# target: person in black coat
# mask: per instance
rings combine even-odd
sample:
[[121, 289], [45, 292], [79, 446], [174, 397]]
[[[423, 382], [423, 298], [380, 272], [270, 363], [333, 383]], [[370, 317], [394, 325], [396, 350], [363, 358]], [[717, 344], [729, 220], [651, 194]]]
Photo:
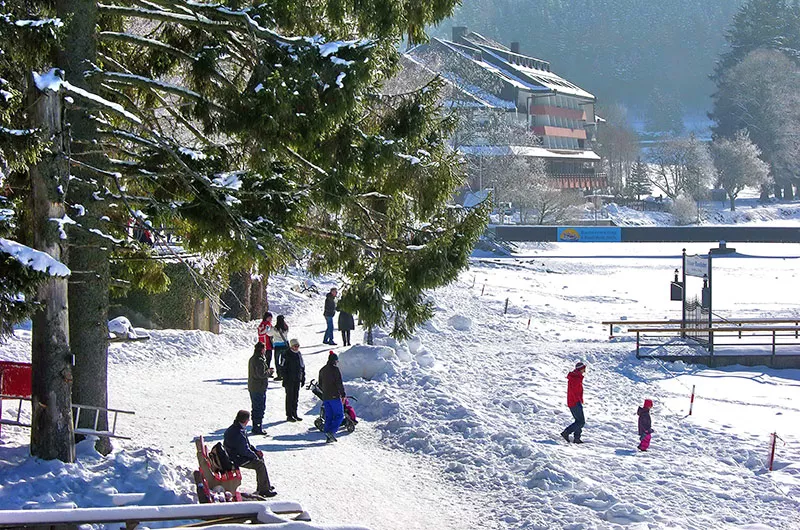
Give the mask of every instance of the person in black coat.
[[350, 333], [355, 327], [354, 318], [352, 314], [343, 310], [337, 306], [337, 310], [339, 311], [338, 322], [338, 329], [341, 331], [343, 346], [350, 346]]
[[341, 372], [338, 366], [338, 357], [335, 353], [330, 352], [326, 365], [319, 371], [319, 386], [323, 396], [323, 406], [325, 418], [324, 430], [326, 437], [326, 443], [338, 441], [335, 436], [335, 434], [344, 418], [343, 404], [346, 396], [342, 380]]
[[291, 422], [302, 421], [297, 412], [299, 393], [300, 387], [305, 384], [305, 368], [300, 349], [299, 341], [295, 338], [289, 341], [290, 348], [285, 352], [284, 359], [284, 367], [283, 384], [286, 394], [286, 399], [285, 404], [287, 421]]
[[263, 453], [250, 444], [246, 434], [246, 426], [250, 419], [250, 413], [245, 410], [240, 410], [231, 426], [225, 431], [223, 445], [233, 465], [238, 468], [242, 467], [255, 470], [257, 475], [257, 494], [266, 497], [272, 497], [277, 494], [270, 483], [265, 463], [263, 459]]

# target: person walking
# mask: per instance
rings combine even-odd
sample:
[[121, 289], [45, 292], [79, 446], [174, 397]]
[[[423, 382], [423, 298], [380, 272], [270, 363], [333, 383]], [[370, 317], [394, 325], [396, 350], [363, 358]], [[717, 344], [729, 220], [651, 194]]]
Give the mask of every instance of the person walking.
[[258, 336], [258, 341], [264, 344], [265, 350], [265, 356], [268, 369], [270, 366], [272, 361], [273, 351], [272, 340], [267, 331], [272, 328], [272, 321], [273, 315], [269, 312], [265, 312], [259, 325], [257, 330]]
[[326, 365], [320, 370], [318, 379], [320, 389], [323, 395], [323, 406], [325, 419], [324, 428], [327, 443], [338, 441], [335, 435], [344, 417], [343, 404], [346, 396], [342, 380], [341, 372], [338, 366], [338, 356], [331, 351], [328, 358]]
[[300, 387], [305, 384], [305, 367], [300, 348], [300, 343], [295, 337], [289, 341], [290, 347], [284, 355], [284, 367], [283, 384], [286, 393], [285, 406], [287, 421], [291, 422], [302, 421], [297, 413], [299, 393]]
[[257, 487], [256, 494], [265, 497], [273, 497], [278, 494], [271, 485], [262, 452], [258, 450], [250, 444], [246, 434], [246, 426], [250, 419], [250, 413], [245, 410], [240, 410], [231, 426], [227, 428], [224, 435], [223, 444], [233, 465], [238, 468], [242, 467], [255, 470], [257, 478]]
[[262, 423], [265, 410], [266, 391], [268, 386], [269, 370], [265, 353], [265, 348], [263, 342], [257, 342], [254, 348], [254, 352], [248, 363], [248, 381], [247, 385], [251, 400], [251, 405], [253, 425], [251, 432], [254, 435], [261, 435], [266, 434], [262, 429]]
[[323, 344], [336, 345], [333, 338], [333, 320], [336, 310], [336, 297], [338, 293], [336, 288], [332, 288], [326, 296], [325, 301], [323, 314], [326, 320], [326, 330], [323, 339]]
[[567, 404], [575, 421], [567, 427], [560, 435], [568, 442], [570, 442], [569, 434], [575, 433], [572, 443], [583, 443], [581, 437], [582, 429], [585, 424], [585, 419], [583, 409], [583, 381], [586, 365], [582, 362], [577, 362], [574, 370], [567, 375], [568, 380], [567, 397]]
[[276, 375], [275, 380], [280, 381], [283, 377], [284, 356], [289, 347], [289, 342], [287, 338], [289, 329], [286, 323], [284, 315], [278, 315], [274, 326], [266, 330], [271, 340], [274, 352], [275, 371]]
[[350, 346], [350, 336], [351, 332], [355, 327], [354, 318], [352, 314], [341, 309], [337, 306], [337, 310], [339, 311], [338, 322], [338, 328], [341, 333], [343, 346]]
[[653, 406], [653, 401], [649, 399], [645, 399], [643, 407], [639, 407], [637, 411], [638, 417], [638, 432], [640, 440], [638, 447], [639, 451], [646, 451], [649, 447], [651, 440], [651, 435], [653, 432], [650, 411]]

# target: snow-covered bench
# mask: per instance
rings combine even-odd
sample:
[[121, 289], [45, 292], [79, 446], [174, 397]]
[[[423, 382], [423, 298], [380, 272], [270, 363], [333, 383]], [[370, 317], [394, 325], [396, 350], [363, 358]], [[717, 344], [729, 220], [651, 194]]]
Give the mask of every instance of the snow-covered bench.
[[[42, 529], [73, 527], [79, 525], [113, 523], [124, 523], [126, 529], [135, 529], [141, 522], [202, 520], [222, 524], [250, 523], [255, 524], [278, 524], [290, 522], [287, 518], [283, 518], [279, 514], [306, 514], [298, 503], [282, 501], [273, 502], [251, 502], [197, 505], [198, 504], [176, 505], [107, 507], [99, 508], [37, 509], [0, 511], [0, 528], [7, 529], [13, 528]], [[293, 520], [306, 520], [298, 516]]]

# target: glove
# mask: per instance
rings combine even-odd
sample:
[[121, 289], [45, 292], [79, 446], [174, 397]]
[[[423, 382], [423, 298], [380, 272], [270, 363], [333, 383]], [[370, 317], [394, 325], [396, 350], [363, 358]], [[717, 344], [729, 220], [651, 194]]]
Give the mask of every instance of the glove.
[[260, 459], [264, 458], [263, 457], [263, 452], [259, 450], [256, 450], [255, 452], [259, 458]]

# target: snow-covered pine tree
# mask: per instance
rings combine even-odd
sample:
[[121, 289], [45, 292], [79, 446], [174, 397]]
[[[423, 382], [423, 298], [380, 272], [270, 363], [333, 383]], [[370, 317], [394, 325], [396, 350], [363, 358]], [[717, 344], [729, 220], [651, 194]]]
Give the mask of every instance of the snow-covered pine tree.
[[651, 190], [651, 184], [649, 174], [649, 170], [647, 164], [639, 157], [634, 164], [630, 176], [626, 185], [626, 191], [629, 196], [634, 196], [638, 201], [642, 195], [649, 194]]
[[[403, 335], [430, 315], [421, 291], [455, 278], [484, 224], [482, 211], [465, 212], [446, 205], [461, 176], [454, 157], [445, 146], [454, 121], [442, 116], [437, 101], [438, 81], [409, 94], [391, 97], [381, 95], [380, 84], [397, 70], [397, 44], [404, 33], [418, 41], [423, 26], [450, 11], [452, 2], [398, 12], [393, 2], [362, 6], [358, 10], [334, 2], [321, 6], [298, 3], [249, 7], [208, 5], [170, 0], [159, 0], [148, 7], [100, 6], [104, 12], [143, 21], [124, 32], [100, 32], [102, 40], [132, 47], [120, 56], [135, 58], [91, 73], [136, 104], [143, 118], [148, 102], [161, 102], [163, 116], [171, 109], [172, 138], [184, 140], [172, 147], [177, 156], [129, 159], [124, 162], [126, 173], [145, 171], [158, 182], [156, 200], [142, 206], [152, 218], [163, 214], [163, 206], [169, 203], [169, 214], [184, 221], [186, 245], [203, 250], [224, 251], [228, 258], [243, 261], [260, 259], [265, 270], [275, 270], [309, 251], [314, 271], [344, 271], [354, 283], [350, 296], [368, 326], [384, 322], [392, 312], [396, 335]], [[159, 177], [167, 163], [179, 177]], [[150, 113], [145, 121], [159, 121], [159, 113]], [[125, 146], [129, 153], [141, 148], [141, 143]], [[121, 138], [131, 132], [118, 130], [111, 132]], [[199, 17], [186, 17], [185, 13], [194, 10]]]

